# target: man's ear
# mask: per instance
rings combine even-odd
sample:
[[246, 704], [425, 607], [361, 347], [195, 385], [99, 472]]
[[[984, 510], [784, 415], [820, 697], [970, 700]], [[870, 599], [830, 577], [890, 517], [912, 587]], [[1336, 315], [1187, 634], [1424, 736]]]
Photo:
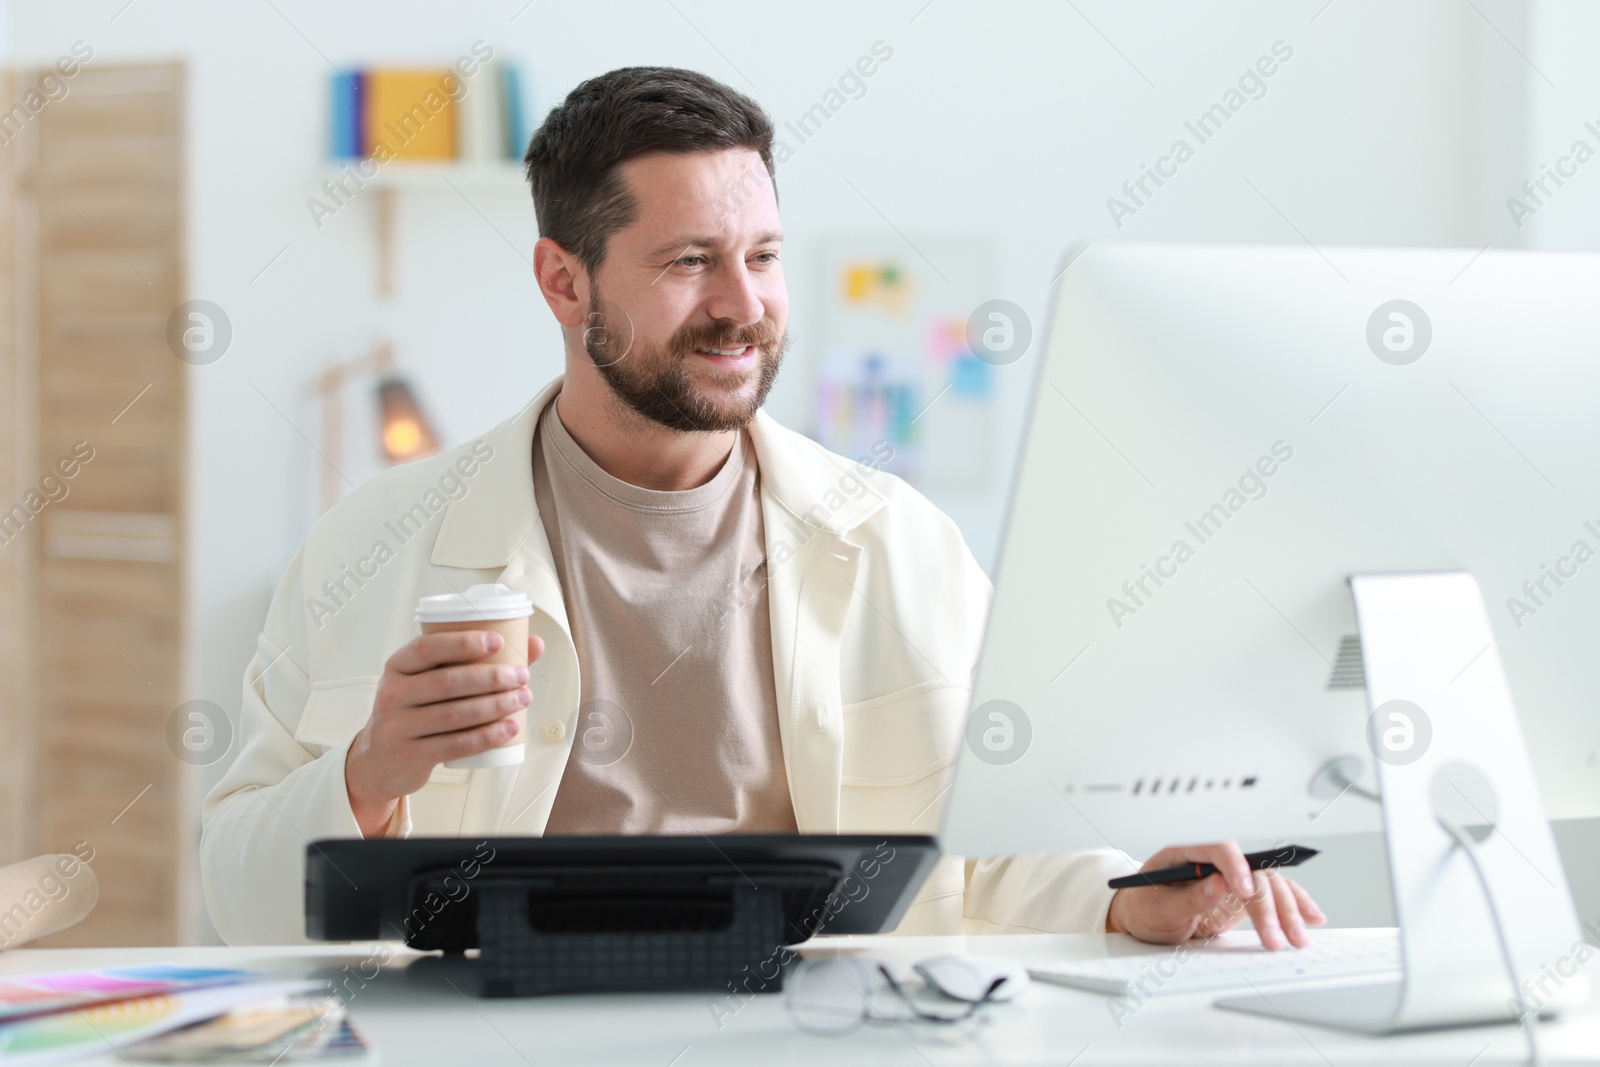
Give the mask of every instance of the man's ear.
[[540, 238], [534, 247], [533, 266], [539, 288], [558, 322], [564, 327], [575, 328], [584, 325], [589, 296], [588, 275], [574, 256], [550, 238]]

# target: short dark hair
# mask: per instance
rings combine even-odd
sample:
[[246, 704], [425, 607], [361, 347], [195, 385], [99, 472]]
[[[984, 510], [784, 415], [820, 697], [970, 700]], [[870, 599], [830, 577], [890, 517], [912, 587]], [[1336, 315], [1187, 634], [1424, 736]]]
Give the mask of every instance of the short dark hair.
[[539, 231], [575, 256], [592, 276], [603, 264], [609, 236], [634, 222], [638, 206], [617, 170], [622, 163], [639, 156], [749, 147], [758, 152], [776, 189], [772, 151], [774, 128], [765, 111], [749, 97], [696, 71], [664, 67], [625, 67], [584, 81], [551, 111], [531, 139], [523, 163], [531, 187]]

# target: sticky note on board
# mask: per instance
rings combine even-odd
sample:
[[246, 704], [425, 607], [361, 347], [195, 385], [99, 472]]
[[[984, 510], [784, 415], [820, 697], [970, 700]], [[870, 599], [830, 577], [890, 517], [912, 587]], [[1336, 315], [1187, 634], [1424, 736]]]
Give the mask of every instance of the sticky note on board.
[[840, 295], [844, 307], [855, 309], [874, 309], [897, 315], [904, 314], [912, 304], [916, 289], [915, 280], [909, 272], [893, 261], [871, 261], [855, 260], [842, 265], [839, 273]]

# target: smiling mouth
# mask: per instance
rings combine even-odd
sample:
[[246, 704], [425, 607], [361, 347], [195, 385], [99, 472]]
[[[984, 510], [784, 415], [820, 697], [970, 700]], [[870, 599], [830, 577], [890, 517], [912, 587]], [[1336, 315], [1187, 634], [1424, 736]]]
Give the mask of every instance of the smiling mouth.
[[726, 371], [744, 372], [756, 366], [759, 360], [759, 348], [754, 343], [741, 346], [726, 348], [703, 347], [692, 350], [693, 354], [710, 365]]

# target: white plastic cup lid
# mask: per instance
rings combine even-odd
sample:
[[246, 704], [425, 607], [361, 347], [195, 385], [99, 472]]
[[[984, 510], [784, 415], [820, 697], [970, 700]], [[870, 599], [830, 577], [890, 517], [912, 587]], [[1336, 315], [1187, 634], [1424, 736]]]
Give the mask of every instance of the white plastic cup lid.
[[424, 597], [419, 600], [414, 619], [419, 622], [462, 622], [499, 620], [531, 616], [534, 607], [526, 595], [503, 584], [474, 584], [463, 594], [455, 593]]

